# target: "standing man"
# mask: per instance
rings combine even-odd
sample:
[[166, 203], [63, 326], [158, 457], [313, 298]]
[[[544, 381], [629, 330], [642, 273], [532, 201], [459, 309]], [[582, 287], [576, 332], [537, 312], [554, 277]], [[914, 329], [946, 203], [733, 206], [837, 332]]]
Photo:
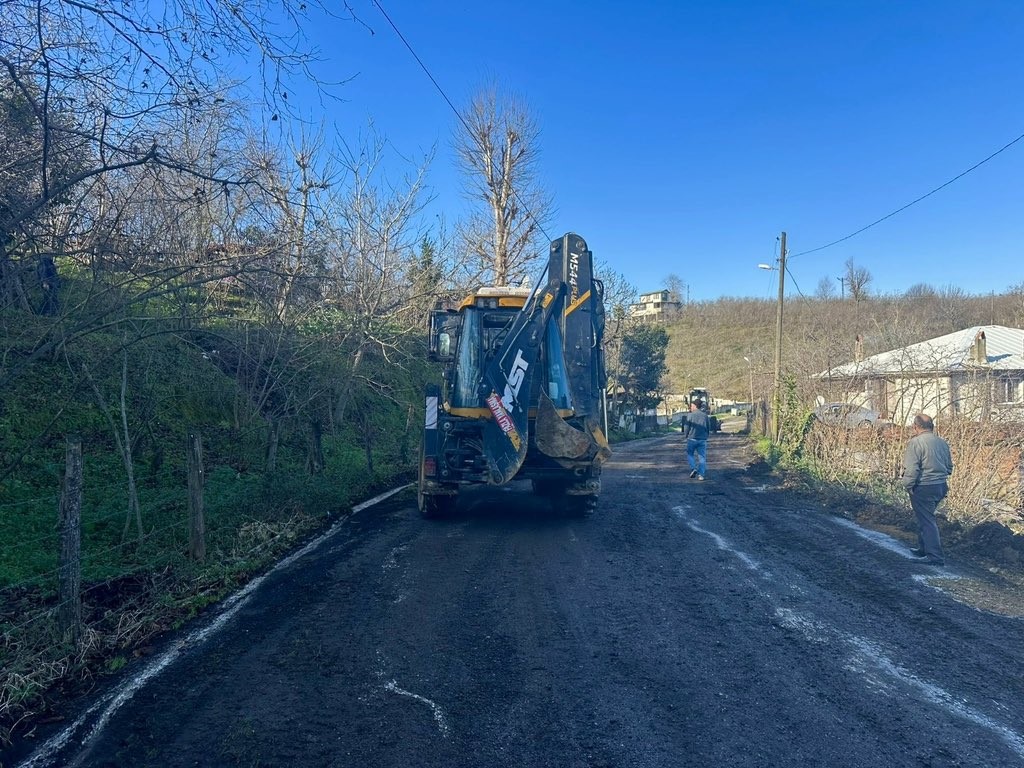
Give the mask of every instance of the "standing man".
[[687, 442], [686, 447], [688, 463], [691, 469], [689, 477], [696, 478], [701, 481], [705, 480], [706, 464], [706, 451], [707, 441], [710, 429], [710, 417], [700, 406], [700, 401], [692, 400], [690, 404], [690, 410], [685, 423], [684, 432]]
[[946, 441], [934, 434], [934, 425], [931, 417], [922, 413], [915, 416], [913, 423], [913, 435], [907, 445], [903, 462], [902, 483], [909, 493], [910, 502], [916, 516], [919, 532], [918, 536], [919, 546], [911, 551], [914, 556], [925, 559], [928, 564], [944, 565], [938, 527], [935, 518], [936, 508], [948, 493], [947, 479], [954, 470], [950, 449]]

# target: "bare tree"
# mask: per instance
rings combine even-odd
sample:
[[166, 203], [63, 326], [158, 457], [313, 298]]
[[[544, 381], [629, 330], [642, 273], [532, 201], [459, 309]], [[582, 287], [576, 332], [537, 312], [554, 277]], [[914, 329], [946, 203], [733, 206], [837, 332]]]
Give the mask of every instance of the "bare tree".
[[455, 140], [456, 155], [470, 199], [484, 204], [487, 211], [471, 218], [463, 228], [465, 247], [479, 259], [482, 269], [491, 273], [495, 284], [503, 285], [521, 278], [539, 254], [546, 253], [544, 227], [552, 212], [552, 200], [539, 183], [537, 169], [539, 158], [539, 127], [524, 102], [493, 85], [483, 89], [474, 96], [456, 127]]
[[934, 287], [927, 283], [920, 282], [913, 285], [904, 292], [904, 297], [908, 299], [919, 300], [925, 300], [934, 299], [937, 293]]
[[[326, 304], [338, 314], [336, 346], [347, 350], [345, 379], [340, 383], [334, 414], [339, 421], [344, 414], [355, 382], [373, 386], [372, 380], [359, 377], [367, 355], [376, 355], [391, 365], [401, 365], [406, 354], [402, 342], [410, 332], [419, 331], [417, 307], [422, 304], [420, 291], [436, 290], [436, 282], [421, 280], [424, 260], [416, 256], [426, 234], [416, 223], [419, 214], [430, 199], [425, 190], [425, 178], [431, 155], [418, 165], [412, 165], [401, 181], [390, 181], [383, 167], [390, 145], [382, 136], [372, 134], [351, 145], [343, 140], [337, 151], [341, 193], [331, 202], [330, 227], [327, 232], [329, 254], [326, 277]], [[445, 273], [444, 250], [438, 249], [431, 254], [429, 268], [436, 275]]]
[[867, 287], [873, 279], [870, 273], [865, 267], [856, 265], [851, 257], [845, 263], [845, 283], [851, 297], [857, 302], [863, 300], [867, 295]]
[[[178, 135], [181, 122], [197, 121], [224, 102], [232, 86], [221, 79], [224, 59], [253, 60], [258, 68], [272, 121], [288, 103], [287, 81], [292, 74], [308, 75], [312, 56], [302, 48], [302, 27], [308, 4], [295, 0], [274, 3], [264, 0], [240, 4], [226, 0], [172, 0], [159, 4], [80, 3], [73, 0], [5, 0], [0, 31], [0, 132], [16, 139], [17, 151], [0, 162], [0, 188], [5, 189], [0, 207], [0, 299], [24, 304], [23, 270], [13, 259], [24, 259], [45, 248], [37, 222], [46, 209], [65, 204], [70, 193], [85, 182], [131, 168], [156, 164], [185, 171], [210, 183], [239, 183], [231, 175], [207, 174], [169, 144], [166, 137]], [[271, 11], [281, 24], [267, 24]]]
[[940, 289], [938, 296], [938, 302], [943, 332], [950, 332], [965, 328], [968, 324], [968, 294], [961, 287], [951, 284], [947, 284]]
[[277, 153], [261, 148], [252, 162], [259, 170], [260, 188], [264, 193], [264, 208], [270, 218], [265, 223], [274, 234], [273, 256], [268, 267], [274, 284], [268, 286], [274, 315], [280, 322], [284, 321], [297, 289], [303, 282], [313, 286], [316, 277], [323, 269], [326, 256], [323, 240], [319, 233], [327, 227], [328, 192], [336, 180], [333, 161], [325, 150], [322, 133], [307, 135], [303, 132], [283, 153]]
[[669, 302], [676, 302], [676, 306], [665, 307], [668, 311], [667, 316], [671, 318], [676, 316], [683, 305], [687, 302], [689, 293], [689, 286], [678, 274], [670, 273], [665, 279], [665, 286], [669, 293]]
[[[606, 323], [603, 336], [605, 349], [608, 382], [617, 382], [623, 374], [622, 345], [623, 334], [629, 326], [630, 308], [636, 301], [638, 292], [635, 286], [622, 274], [611, 269], [607, 263], [602, 261], [595, 265], [595, 275], [600, 278], [604, 287], [604, 299]], [[618, 414], [622, 392], [617, 386], [611, 394], [610, 410], [615, 418]]]
[[819, 279], [815, 292], [815, 297], [824, 301], [834, 299], [836, 294], [835, 286], [831, 278], [826, 275]]

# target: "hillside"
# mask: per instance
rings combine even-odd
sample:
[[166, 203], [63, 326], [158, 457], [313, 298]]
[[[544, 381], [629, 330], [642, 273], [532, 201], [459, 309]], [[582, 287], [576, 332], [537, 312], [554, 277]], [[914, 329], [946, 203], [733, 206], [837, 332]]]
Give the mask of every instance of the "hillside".
[[[902, 296], [870, 296], [860, 301], [789, 296], [785, 300], [783, 320], [783, 372], [796, 375], [799, 390], [810, 400], [817, 393], [807, 377], [853, 359], [857, 336], [863, 339], [863, 355], [868, 356], [975, 325], [990, 324], [1024, 327], [1024, 288], [996, 296], [967, 296], [956, 290], [935, 291], [920, 287]], [[686, 392], [693, 386], [707, 386], [718, 396], [741, 401], [749, 400], [752, 380], [756, 400], [770, 396], [773, 378], [777, 302], [768, 300], [723, 298], [714, 301], [690, 303], [666, 322], [670, 340], [667, 356], [669, 392]]]
[[[0, 747], [18, 722], [46, 715], [54, 684], [73, 691], [101, 670], [116, 671], [149, 639], [183, 622], [257, 573], [340, 511], [413, 471], [419, 434], [415, 414], [428, 368], [422, 359], [418, 333], [381, 324], [374, 337], [387, 340], [387, 348], [351, 331], [352, 316], [306, 303], [292, 321], [263, 313], [256, 298], [237, 290], [229, 303], [210, 302], [215, 293], [179, 271], [154, 297], [153, 278], [110, 269], [92, 277], [70, 260], [63, 262], [62, 314], [50, 317], [8, 306], [0, 318], [0, 537]], [[82, 446], [78, 462], [71, 460], [75, 444]]]

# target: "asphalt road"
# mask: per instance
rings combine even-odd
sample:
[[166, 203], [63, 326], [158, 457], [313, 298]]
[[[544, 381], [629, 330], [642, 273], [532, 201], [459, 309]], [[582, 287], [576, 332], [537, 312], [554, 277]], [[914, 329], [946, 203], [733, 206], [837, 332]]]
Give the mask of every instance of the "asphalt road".
[[54, 729], [23, 766], [559, 766], [991, 766], [1024, 765], [1024, 624], [1019, 620], [977, 610], [952, 598], [942, 585], [982, 577], [957, 567], [923, 567], [887, 537], [869, 534], [773, 485], [771, 477], [748, 466], [748, 450], [741, 438], [717, 434], [711, 441], [707, 482], [688, 480], [679, 435], [621, 445], [608, 466], [599, 509], [587, 519], [556, 515], [521, 488], [468, 494], [452, 518], [421, 522], [409, 491], [352, 515], [319, 545], [303, 553], [136, 668], [116, 687], [86, 705], [77, 724]]

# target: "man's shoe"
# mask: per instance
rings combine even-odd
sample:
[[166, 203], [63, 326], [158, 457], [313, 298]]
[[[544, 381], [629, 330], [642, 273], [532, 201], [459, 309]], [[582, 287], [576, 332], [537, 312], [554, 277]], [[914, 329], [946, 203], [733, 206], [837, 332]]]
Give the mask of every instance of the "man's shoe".
[[696, 471], [695, 469], [690, 472], [689, 477], [692, 479], [698, 476], [697, 469]]
[[925, 560], [925, 564], [929, 565], [940, 566], [944, 566], [944, 559], [932, 556], [928, 556]]
[[700, 481], [704, 481], [705, 479], [706, 478], [702, 475], [698, 475], [697, 478]]
[[912, 556], [916, 558], [927, 558], [928, 554], [923, 550], [919, 548], [911, 548], [909, 551]]

